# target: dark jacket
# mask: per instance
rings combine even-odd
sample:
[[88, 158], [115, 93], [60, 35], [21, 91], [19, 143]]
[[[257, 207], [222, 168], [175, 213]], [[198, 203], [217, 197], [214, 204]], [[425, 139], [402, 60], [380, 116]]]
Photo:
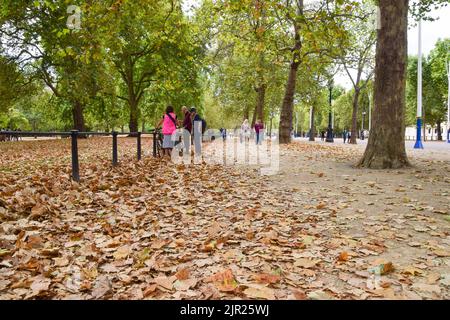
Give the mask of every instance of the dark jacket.
[[183, 124], [183, 128], [190, 132], [191, 134], [192, 130], [192, 121], [190, 112], [186, 112], [184, 116]]

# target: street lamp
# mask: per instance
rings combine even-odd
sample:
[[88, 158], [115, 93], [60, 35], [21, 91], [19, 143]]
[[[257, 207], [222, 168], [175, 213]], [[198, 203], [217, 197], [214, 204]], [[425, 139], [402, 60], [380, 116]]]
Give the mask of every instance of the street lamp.
[[328, 142], [333, 143], [334, 141], [333, 133], [332, 120], [332, 96], [333, 84], [333, 80], [331, 79], [329, 83], [329, 117], [327, 133], [326, 142]]
[[422, 117], [422, 37], [421, 22], [420, 18], [418, 26], [419, 39], [418, 50], [418, 71], [417, 94], [417, 130], [416, 141], [414, 149], [423, 149], [422, 138], [421, 140]]

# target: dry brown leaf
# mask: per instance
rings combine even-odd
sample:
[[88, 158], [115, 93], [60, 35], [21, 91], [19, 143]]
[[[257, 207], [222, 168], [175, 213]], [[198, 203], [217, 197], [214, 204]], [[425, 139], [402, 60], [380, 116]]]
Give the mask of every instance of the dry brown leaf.
[[178, 280], [185, 280], [189, 278], [190, 276], [190, 272], [188, 268], [182, 268], [184, 269], [180, 269], [175, 275]]
[[250, 287], [244, 290], [243, 293], [249, 298], [258, 299], [275, 300], [274, 290], [270, 288], [262, 286], [258, 287]]
[[313, 260], [305, 258], [299, 258], [294, 262], [294, 266], [308, 269], [308, 268], [312, 268], [318, 264], [322, 260]]
[[344, 262], [349, 260], [349, 254], [346, 252], [341, 252], [338, 257], [337, 260], [341, 262]]

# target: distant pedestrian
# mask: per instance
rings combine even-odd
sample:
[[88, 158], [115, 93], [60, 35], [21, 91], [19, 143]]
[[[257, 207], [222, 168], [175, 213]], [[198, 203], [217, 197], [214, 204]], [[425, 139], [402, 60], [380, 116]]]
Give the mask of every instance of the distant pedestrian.
[[347, 132], [344, 128], [343, 136], [343, 140], [345, 145], [347, 138]]
[[321, 140], [324, 141], [325, 139], [325, 131], [322, 130], [321, 133]]
[[246, 141], [244, 142], [248, 142], [250, 138], [250, 128], [248, 119], [245, 119], [242, 125], [241, 126], [241, 143], [243, 139], [244, 140]]
[[259, 145], [262, 143], [261, 141], [263, 137], [263, 134], [264, 126], [260, 119], [259, 118], [256, 122], [254, 129], [255, 129], [256, 137], [256, 144]]

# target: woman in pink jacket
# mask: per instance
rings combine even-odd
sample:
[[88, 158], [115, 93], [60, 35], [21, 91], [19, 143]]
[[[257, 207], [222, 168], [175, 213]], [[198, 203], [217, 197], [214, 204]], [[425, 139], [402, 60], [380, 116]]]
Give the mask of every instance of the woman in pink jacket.
[[166, 109], [166, 112], [157, 127], [159, 128], [162, 124], [162, 133], [164, 137], [163, 140], [163, 146], [162, 144], [163, 154], [166, 155], [171, 156], [171, 152], [174, 146], [174, 139], [172, 139], [172, 135], [177, 129], [177, 120], [176, 115], [172, 106], [168, 106]]

